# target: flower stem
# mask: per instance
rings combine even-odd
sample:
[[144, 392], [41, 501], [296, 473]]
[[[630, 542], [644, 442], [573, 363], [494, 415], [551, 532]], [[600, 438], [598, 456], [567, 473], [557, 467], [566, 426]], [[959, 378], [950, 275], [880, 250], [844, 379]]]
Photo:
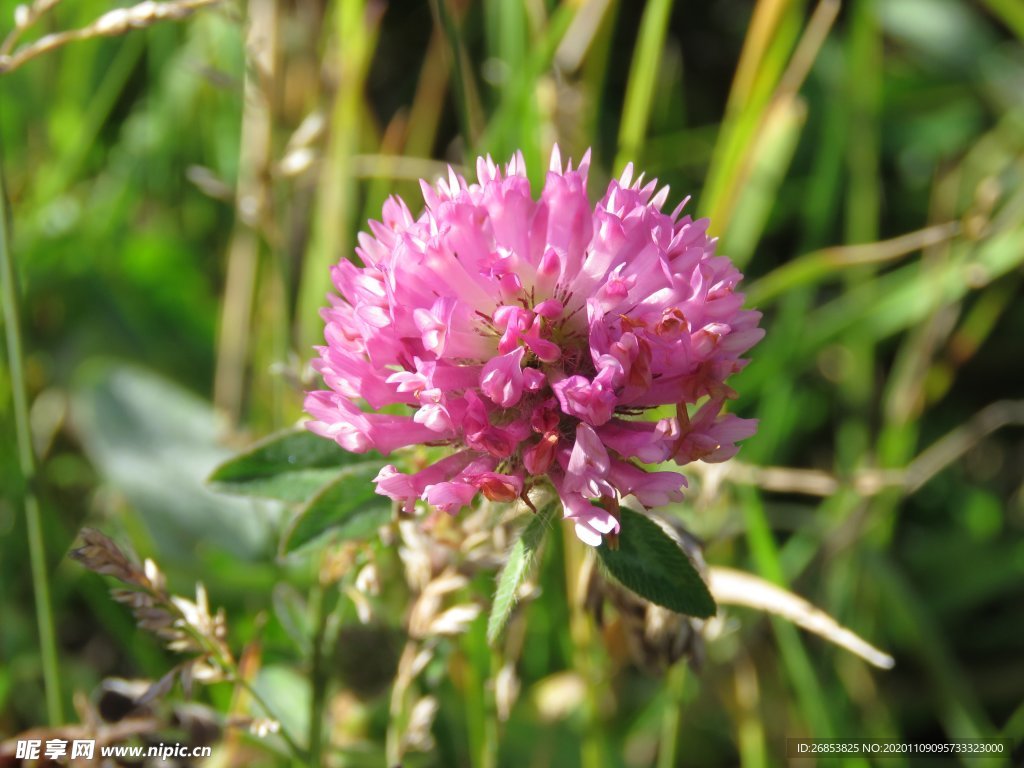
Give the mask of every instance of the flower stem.
[[666, 689], [668, 699], [662, 718], [660, 744], [658, 755], [657, 768], [673, 768], [676, 764], [676, 758], [681, 711], [684, 701], [684, 691], [687, 671], [686, 660], [680, 660], [668, 671]]
[[486, 693], [484, 744], [484, 748], [481, 755], [481, 764], [491, 768], [497, 768], [499, 760], [500, 727], [496, 697], [497, 693], [497, 676], [502, 667], [502, 659], [500, 651], [492, 649], [490, 656], [490, 673]]
[[3, 170], [0, 164], [0, 279], [2, 283], [5, 330], [20, 468], [25, 482], [24, 500], [30, 560], [43, 671], [46, 704], [49, 723], [54, 726], [63, 723], [63, 712], [52, 607], [49, 589], [41, 515], [36, 489], [36, 466], [30, 431], [26, 387], [23, 366], [17, 283], [9, 237], [6, 190], [3, 179]]
[[499, 746], [499, 727], [495, 693], [496, 676], [501, 665], [499, 652], [489, 647], [483, 633], [471, 633], [467, 638], [468, 649], [464, 646], [464, 661], [466, 669], [465, 695], [467, 715], [467, 724], [471, 753], [474, 757], [473, 765], [477, 768], [496, 768], [498, 764]]
[[566, 589], [569, 602], [570, 632], [572, 643], [572, 663], [576, 671], [584, 682], [586, 693], [583, 704], [583, 721], [581, 739], [581, 764], [583, 768], [602, 768], [605, 764], [605, 750], [600, 721], [601, 704], [600, 693], [603, 689], [602, 668], [595, 645], [594, 627], [583, 607], [585, 585], [580, 582], [589, 548], [574, 536], [563, 533]]

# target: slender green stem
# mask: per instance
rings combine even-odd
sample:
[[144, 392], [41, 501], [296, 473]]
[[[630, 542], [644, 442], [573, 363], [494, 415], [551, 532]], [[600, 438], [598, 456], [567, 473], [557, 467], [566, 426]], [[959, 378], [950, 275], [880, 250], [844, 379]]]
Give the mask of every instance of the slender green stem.
[[666, 691], [669, 698], [662, 717], [660, 740], [657, 768], [675, 768], [679, 730], [687, 671], [687, 666], [685, 660], [676, 663], [668, 672]]
[[0, 165], [0, 274], [2, 282], [4, 318], [19, 462], [25, 485], [25, 508], [30, 560], [41, 652], [48, 718], [51, 726], [63, 723], [63, 712], [59, 680], [59, 672], [40, 508], [36, 492], [36, 470], [30, 430], [20, 331], [18, 292], [8, 229], [6, 190], [3, 181], [3, 169]]
[[571, 663], [584, 681], [586, 692], [583, 708], [583, 724], [581, 736], [581, 765], [585, 768], [602, 768], [605, 764], [606, 749], [603, 740], [600, 719], [600, 701], [599, 692], [603, 686], [601, 663], [596, 654], [594, 633], [592, 623], [584, 611], [581, 592], [580, 573], [584, 566], [588, 551], [576, 536], [563, 536], [566, 588], [569, 603], [570, 631], [573, 646]]
[[500, 733], [496, 696], [497, 692], [496, 686], [498, 674], [502, 668], [501, 653], [496, 649], [492, 649], [489, 656], [490, 666], [490, 678], [485, 694], [483, 746], [482, 748], [480, 765], [484, 768], [497, 768], [498, 764]]
[[469, 633], [463, 646], [466, 671], [467, 726], [471, 752], [474, 757], [473, 765], [477, 768], [497, 768], [499, 753], [499, 726], [496, 699], [496, 679], [501, 666], [501, 654], [497, 649], [490, 647], [483, 631]]
[[496, 733], [492, 734], [487, 687], [488, 675], [485, 665], [475, 651], [479, 649], [473, 649], [463, 654], [464, 674], [465, 679], [464, 694], [466, 705], [466, 724], [469, 750], [473, 758], [473, 765], [482, 768], [495, 768], [497, 756], [496, 747]]

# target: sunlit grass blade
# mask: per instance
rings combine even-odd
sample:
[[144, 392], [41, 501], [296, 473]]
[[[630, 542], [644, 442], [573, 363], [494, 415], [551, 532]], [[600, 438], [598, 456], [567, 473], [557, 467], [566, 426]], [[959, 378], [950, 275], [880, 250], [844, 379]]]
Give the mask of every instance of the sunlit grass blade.
[[622, 169], [627, 162], [636, 160], [645, 137], [652, 106], [673, 0], [652, 0], [645, 7], [638, 36], [634, 45], [632, 62], [630, 68], [618, 137], [618, 149], [613, 172]]
[[742, 182], [741, 171], [746, 148], [754, 136], [768, 102], [769, 96], [776, 86], [796, 39], [801, 3], [796, 4], [788, 0], [760, 0], [755, 7], [730, 91], [725, 114], [700, 201], [700, 215], [708, 215], [719, 226], [726, 226], [730, 207], [726, 202], [734, 193], [736, 185]]
[[818, 349], [847, 328], [855, 327], [874, 338], [885, 338], [918, 322], [938, 305], [955, 302], [974, 289], [980, 288], [1017, 267], [1024, 259], [1024, 229], [1003, 231], [976, 246], [970, 260], [959, 258], [940, 266], [929, 278], [929, 290], [921, 291], [919, 265], [911, 264], [876, 278], [872, 283], [852, 287], [840, 297], [816, 310], [808, 326], [810, 330], [799, 346], [805, 354]]
[[[721, 133], [713, 154], [706, 187], [700, 201], [700, 210], [722, 226], [731, 221], [734, 212], [741, 211], [739, 197], [753, 168], [752, 149], [763, 133], [769, 132], [768, 124], [776, 114], [775, 110], [795, 99], [815, 60], [838, 13], [839, 3], [835, 0], [820, 0], [790, 58], [789, 54], [800, 20], [797, 5], [761, 2], [757, 7], [734, 83]], [[783, 144], [775, 149], [783, 158], [771, 161], [773, 166], [785, 166], [793, 149]], [[771, 36], [772, 44], [762, 51], [760, 38], [777, 25], [778, 33]], [[748, 63], [759, 59], [755, 74], [751, 73]]]
[[480, 142], [481, 151], [490, 152], [501, 158], [509, 157], [515, 149], [523, 149], [532, 177], [540, 172], [543, 166], [541, 147], [532, 148], [523, 146], [522, 137], [517, 132], [516, 127], [529, 103], [535, 100], [538, 81], [550, 67], [560, 43], [575, 15], [577, 10], [571, 3], [562, 3], [551, 14], [542, 33], [533, 45], [521, 71], [514, 74], [503, 91], [499, 104], [493, 112]]
[[726, 568], [712, 568], [709, 572], [710, 589], [719, 603], [749, 606], [780, 616], [809, 631], [813, 632], [859, 656], [877, 667], [888, 669], [895, 663], [892, 657], [876, 648], [803, 599], [786, 590], [749, 574]]
[[[802, 642], [794, 627], [785, 621], [772, 616], [772, 623], [789, 680], [795, 688], [802, 714], [815, 733], [824, 739], [834, 733], [834, 719], [828, 707], [823, 705], [827, 700], [823, 695], [822, 688]], [[758, 572], [767, 580], [781, 586], [788, 582], [782, 570], [776, 545], [766, 517], [762, 501], [755, 491], [745, 488], [740, 495], [752, 558]]]
[[738, 266], [743, 266], [752, 256], [774, 205], [802, 131], [806, 115], [806, 104], [796, 97], [775, 101], [765, 113], [763, 123], [748, 157], [749, 169], [746, 173], [746, 181], [740, 193], [729, 226], [722, 234], [722, 248]]

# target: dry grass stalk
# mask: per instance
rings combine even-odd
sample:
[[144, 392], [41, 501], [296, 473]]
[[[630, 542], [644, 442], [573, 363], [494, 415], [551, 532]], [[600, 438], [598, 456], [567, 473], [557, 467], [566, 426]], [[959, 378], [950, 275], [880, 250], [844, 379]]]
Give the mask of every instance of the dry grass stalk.
[[708, 573], [709, 588], [718, 603], [746, 606], [777, 615], [859, 656], [876, 667], [890, 670], [894, 665], [893, 658], [870, 644], [848, 629], [842, 626], [826, 613], [790, 592], [753, 575], [728, 568], [712, 567]]
[[29, 5], [20, 4], [15, 7], [14, 12], [15, 27], [8, 35], [0, 45], [0, 59], [9, 54], [22, 34], [37, 22], [41, 17], [58, 4], [60, 0], [37, 0]]
[[260, 281], [259, 261], [262, 237], [271, 243], [279, 242], [280, 234], [273, 231], [275, 218], [270, 210], [273, 196], [269, 171], [272, 163], [274, 116], [273, 94], [278, 73], [280, 38], [279, 32], [280, 16], [277, 0], [253, 0], [248, 7], [249, 24], [246, 33], [247, 66], [245, 79], [240, 144], [239, 173], [234, 199], [236, 218], [226, 257], [227, 270], [221, 316], [214, 381], [214, 405], [235, 426], [239, 425], [246, 396], [248, 366], [254, 362], [251, 358], [255, 328], [253, 313]]
[[934, 477], [957, 461], [989, 435], [1005, 427], [1024, 425], [1024, 401], [1002, 400], [989, 405], [922, 451], [902, 469], [863, 468], [845, 480], [825, 470], [751, 465], [734, 459], [721, 465], [696, 463], [687, 468], [701, 477], [701, 495], [713, 498], [722, 482], [755, 486], [766, 491], [824, 497], [830, 497], [848, 484], [862, 497], [874, 496], [887, 489], [900, 489], [906, 494], [913, 494]]
[[22, 33], [47, 11], [55, 5], [58, 0], [41, 0], [29, 7], [19, 6], [15, 14], [15, 27], [0, 46], [0, 75], [12, 71], [34, 58], [74, 42], [101, 37], [117, 36], [167, 20], [180, 20], [201, 8], [216, 4], [221, 0], [174, 0], [166, 2], [147, 0], [127, 8], [120, 8], [109, 11], [85, 27], [48, 34], [31, 43], [16, 47]]

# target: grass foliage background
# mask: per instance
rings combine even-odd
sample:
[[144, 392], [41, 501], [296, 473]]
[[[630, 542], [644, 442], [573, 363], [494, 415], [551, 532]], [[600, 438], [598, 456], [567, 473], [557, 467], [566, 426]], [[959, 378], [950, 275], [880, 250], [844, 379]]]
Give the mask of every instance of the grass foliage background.
[[[520, 699], [503, 731], [500, 765], [650, 766], [658, 753], [665, 711], [681, 710], [678, 765], [782, 765], [785, 737], [1024, 738], [1024, 346], [1024, 9], [1014, 0], [856, 0], [818, 5], [794, 0], [519, 2], [250, 0], [203, 10], [184, 21], [65, 46], [0, 77], [0, 152], [21, 301], [25, 372], [58, 645], [63, 708], [110, 676], [159, 678], [174, 661], [107, 597], [107, 585], [64, 557], [82, 525], [99, 526], [159, 562], [179, 592], [201, 579], [227, 613], [235, 646], [260, 636], [267, 694], [298, 727], [309, 715], [302, 673], [308, 659], [286, 616], [317, 580], [314, 559], [275, 557], [284, 521], [282, 508], [219, 496], [201, 485], [210, 468], [252, 440], [300, 418], [303, 365], [318, 337], [329, 264], [352, 251], [356, 233], [390, 193], [420, 206], [417, 180], [485, 151], [502, 160], [521, 147], [536, 186], [555, 140], [566, 158], [593, 147], [592, 196], [628, 161], [673, 187], [672, 204], [686, 194], [745, 274], [750, 304], [764, 311], [767, 336], [736, 383], [738, 413], [762, 420], [734, 470], [704, 478], [677, 512], [706, 541], [709, 562], [743, 568], [789, 586], [897, 658], [895, 670], [881, 673], [819, 639], [747, 611], [733, 611], [701, 674], [653, 679], [635, 670], [615, 647], [597, 652], [587, 679], [601, 688], [564, 715], [552, 716], [541, 701], [575, 671], [556, 545], [542, 563], [543, 593], [529, 608]], [[26, 486], [17, 462], [11, 369], [2, 366], [0, 382], [0, 736], [46, 722], [23, 504]], [[473, 689], [488, 675], [483, 616], [438, 671], [437, 749], [409, 764], [454, 766], [474, 763]], [[381, 699], [369, 698], [356, 721], [365, 752], [328, 751], [324, 763], [380, 765]], [[36, 33], [86, 26], [109, 8], [106, 0], [64, 0], [45, 16]], [[230, 692], [214, 687], [198, 695], [226, 710]], [[272, 753], [257, 752], [247, 762], [276, 764]], [[8, 3], [0, 34], [14, 26]]]

